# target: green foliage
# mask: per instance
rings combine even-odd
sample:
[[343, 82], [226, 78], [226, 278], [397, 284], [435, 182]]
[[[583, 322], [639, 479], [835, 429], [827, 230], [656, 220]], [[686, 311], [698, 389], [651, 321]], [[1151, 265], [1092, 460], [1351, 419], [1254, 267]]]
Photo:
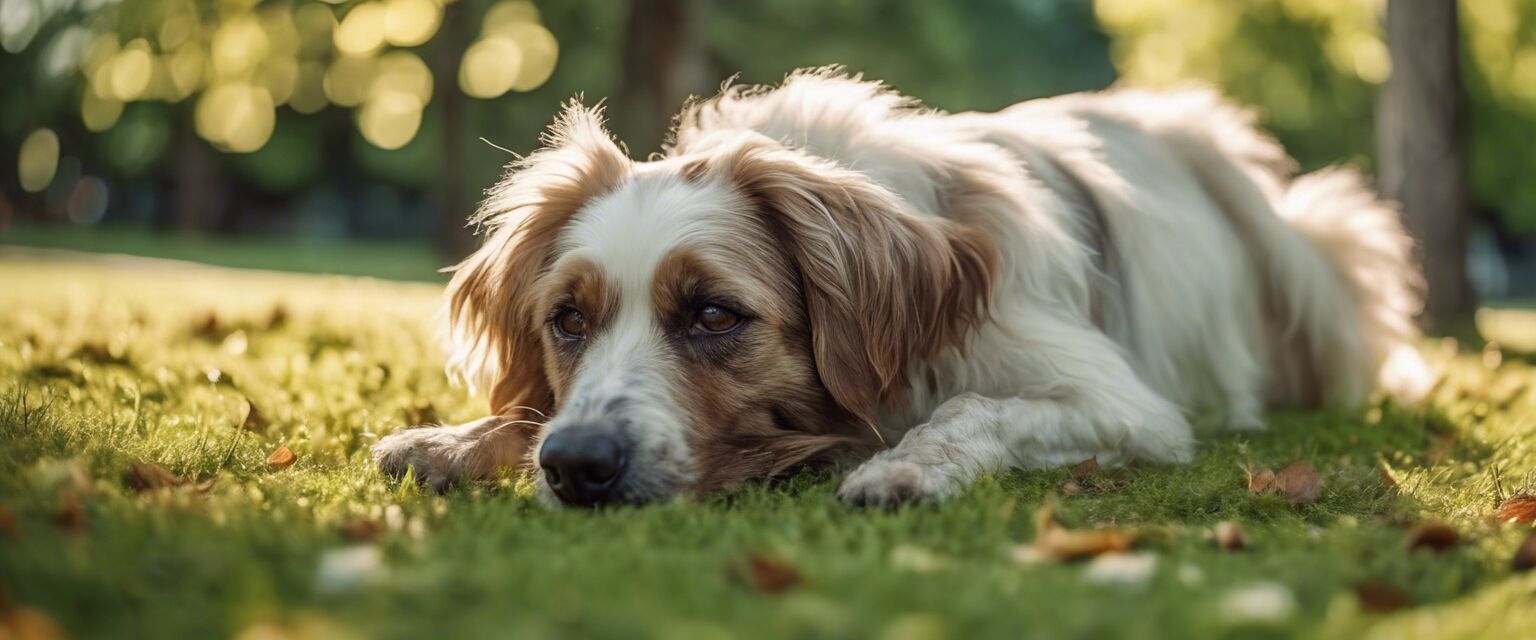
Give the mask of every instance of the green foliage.
[[[1375, 99], [1390, 70], [1390, 58], [1382, 40], [1383, 0], [1246, 0], [1238, 3], [1203, 0], [1097, 0], [1097, 17], [1112, 36], [1116, 68], [1132, 83], [1158, 86], [1197, 81], [1215, 84], [1241, 102], [1258, 107], [1265, 124], [1307, 168], [1342, 162], [1370, 165], [1375, 154], [1374, 127]], [[1471, 180], [1477, 202], [1521, 232], [1536, 232], [1536, 182], [1526, 178], [1536, 171], [1536, 156], [1527, 151], [1536, 140], [1536, 43], [1536, 4], [1522, 0], [1462, 0], [1463, 61]]]
[[[1379, 405], [1368, 412], [1276, 413], [1267, 432], [1215, 438], [1191, 466], [1113, 469], [1069, 495], [1066, 468], [987, 477], [950, 503], [882, 512], [843, 507], [834, 500], [835, 475], [814, 472], [708, 499], [596, 512], [544, 509], [519, 476], [438, 496], [379, 477], [366, 447], [430, 405], [444, 422], [476, 418], [485, 404], [446, 384], [430, 328], [440, 286], [116, 262], [104, 264], [1, 260], [0, 367], [0, 503], [17, 524], [0, 542], [0, 579], [13, 603], [43, 611], [77, 637], [229, 637], [246, 630], [295, 637], [870, 637], [1521, 637], [1530, 627], [1536, 577], [1510, 574], [1509, 554], [1531, 528], [1489, 522], [1499, 492], [1532, 491], [1536, 370], [1516, 352], [1456, 355], [1454, 348], [1428, 350], [1449, 375], [1424, 410]], [[1146, 582], [1104, 583], [1083, 565], [1018, 564], [1011, 550], [1034, 537], [1033, 512], [1052, 495], [1067, 526], [1124, 526], [1144, 532], [1139, 551], [1157, 559]], [[1327, 482], [1320, 500], [1299, 506], [1247, 492], [1243, 466], [1278, 468], [1298, 458], [1319, 469]], [[737, 567], [753, 552], [776, 556], [800, 573], [803, 583], [775, 596], [755, 589]], [[1459, 529], [1465, 544], [1444, 554], [1407, 551], [1405, 526], [1432, 517]], [[123, 478], [132, 463], [153, 462], [200, 485], [138, 493]], [[1415, 606], [1388, 615], [1363, 612], [1354, 589], [1368, 582], [1400, 589]], [[1485, 313], [1487, 333], [1504, 341], [1529, 339], [1536, 317], [1528, 312]], [[1208, 529], [1223, 519], [1239, 522], [1251, 549], [1237, 554], [1215, 549]], [[1268, 620], [1234, 599], [1248, 592], [1280, 596], [1279, 614]], [[80, 498], [85, 519], [77, 531], [58, 523], [61, 498], [70, 491]], [[300, 458], [288, 469], [269, 469], [265, 457], [282, 445]], [[247, 400], [259, 408], [265, 425], [242, 431]], [[1400, 485], [1384, 485], [1378, 466], [1387, 463]]]

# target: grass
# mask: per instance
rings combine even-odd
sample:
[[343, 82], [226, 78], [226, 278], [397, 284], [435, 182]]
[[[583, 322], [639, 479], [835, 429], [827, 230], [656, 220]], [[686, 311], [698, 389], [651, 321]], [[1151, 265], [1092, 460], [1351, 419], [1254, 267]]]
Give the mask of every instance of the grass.
[[[1531, 528], [1490, 519], [1500, 497], [1530, 490], [1536, 467], [1536, 370], [1513, 349], [1464, 353], [1443, 342], [1425, 348], [1448, 376], [1423, 409], [1379, 405], [1357, 412], [1275, 413], [1268, 432], [1210, 439], [1193, 465], [1106, 470], [1069, 496], [1067, 469], [990, 476], [951, 502], [887, 512], [846, 508], [834, 501], [835, 473], [811, 473], [705, 500], [594, 512], [545, 510], [533, 502], [521, 477], [435, 496], [379, 477], [366, 450], [381, 434], [432, 413], [448, 422], [478, 417], [484, 403], [446, 384], [429, 325], [440, 289], [435, 285], [115, 262], [33, 261], [0, 258], [0, 507], [14, 522], [0, 528], [0, 580], [12, 604], [42, 613], [77, 637], [466, 637], [886, 637], [890, 638], [1313, 637], [1528, 637], [1536, 621], [1536, 575], [1512, 572], [1509, 559]], [[1051, 499], [1068, 527], [1132, 527], [1143, 534], [1136, 553], [1155, 559], [1151, 576], [1104, 581], [1105, 564], [1020, 564], [1011, 552], [1034, 537], [1033, 513]], [[1320, 500], [1301, 505], [1247, 492], [1244, 466], [1280, 468], [1297, 459], [1313, 465], [1327, 481]], [[1427, 520], [1442, 520], [1458, 530], [1462, 544], [1442, 554], [1408, 549], [1409, 528]], [[1536, 313], [1505, 311], [1485, 315], [1488, 332], [1511, 347], [1536, 335]], [[777, 594], [757, 587], [742, 566], [756, 554], [796, 571], [799, 583]], [[124, 478], [133, 464], [148, 462], [190, 480], [187, 486], [139, 492]], [[1209, 531], [1221, 520], [1240, 523], [1251, 548], [1235, 553], [1216, 548]], [[1389, 592], [1409, 606], [1378, 614], [1358, 594], [1363, 584]], [[266, 457], [282, 445], [299, 455], [296, 465], [273, 470]], [[265, 428], [241, 430], [247, 401], [259, 409]]]
[[428, 241], [411, 242], [392, 240], [330, 239], [305, 236], [291, 237], [244, 234], [238, 237], [220, 236], [176, 236], [151, 230], [122, 227], [80, 227], [18, 224], [9, 228], [0, 227], [0, 244], [50, 249], [131, 255], [190, 261], [227, 267], [366, 276], [408, 281], [445, 282], [447, 277], [439, 272], [443, 261]]

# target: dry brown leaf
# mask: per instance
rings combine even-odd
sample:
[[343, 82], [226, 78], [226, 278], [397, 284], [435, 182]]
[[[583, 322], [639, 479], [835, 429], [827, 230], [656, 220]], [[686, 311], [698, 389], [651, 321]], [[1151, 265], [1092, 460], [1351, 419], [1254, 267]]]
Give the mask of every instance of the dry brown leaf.
[[193, 322], [191, 329], [191, 333], [195, 336], [210, 339], [222, 339], [224, 332], [219, 318], [217, 314], [211, 311], [203, 315]]
[[1391, 470], [1384, 462], [1379, 466], [1379, 470], [1385, 485], [1389, 487], [1394, 487], [1398, 486], [1398, 481], [1392, 474]]
[[298, 458], [287, 446], [280, 446], [270, 454], [267, 460], [268, 466], [277, 469], [284, 469], [294, 464]]
[[799, 584], [802, 579], [799, 572], [785, 562], [761, 553], [752, 553], [743, 564], [738, 565], [738, 573], [752, 586], [763, 593], [774, 594], [781, 593]]
[[1063, 528], [1054, 528], [1039, 534], [1031, 545], [1043, 558], [1066, 561], [1090, 558], [1105, 554], [1129, 551], [1134, 540], [1128, 533], [1115, 529], [1081, 530], [1070, 530]]
[[77, 534], [84, 533], [87, 527], [87, 515], [78, 494], [71, 490], [65, 490], [60, 493], [57, 507], [54, 513], [53, 519], [56, 525], [67, 532]]
[[1356, 586], [1355, 591], [1361, 607], [1365, 611], [1377, 613], [1391, 612], [1411, 606], [1413, 602], [1412, 597], [1401, 589], [1389, 584], [1378, 582], [1367, 582]]
[[52, 618], [40, 611], [27, 607], [17, 606], [0, 611], [0, 632], [0, 637], [22, 640], [62, 640], [68, 637]]
[[1241, 528], [1237, 523], [1229, 521], [1221, 521], [1214, 528], [1215, 539], [1219, 548], [1228, 551], [1239, 551], [1247, 548], [1246, 538]]
[[1064, 561], [1090, 558], [1105, 554], [1128, 551], [1134, 542], [1133, 534], [1112, 528], [1089, 530], [1069, 530], [1055, 520], [1053, 503], [1046, 502], [1037, 512], [1035, 517], [1037, 534], [1030, 546], [1035, 556], [1043, 560]]
[[1273, 486], [1275, 479], [1275, 473], [1270, 469], [1266, 468], [1256, 472], [1248, 470], [1248, 490], [1252, 493], [1262, 493], [1268, 490]]
[[269, 424], [252, 400], [246, 398], [244, 402], [246, 408], [245, 415], [241, 423], [241, 429], [251, 432], [257, 433], [261, 433], [265, 432]]
[[124, 481], [131, 488], [138, 492], [145, 492], [170, 487], [178, 486], [185, 483], [184, 479], [153, 463], [134, 463], [124, 475]]
[[1070, 472], [1072, 477], [1077, 480], [1082, 480], [1096, 474], [1100, 471], [1100, 467], [1095, 456], [1077, 464], [1071, 468]]
[[377, 521], [364, 518], [354, 518], [343, 524], [341, 531], [344, 538], [353, 542], [368, 542], [376, 538], [383, 530], [383, 526]]
[[1522, 495], [1507, 500], [1500, 506], [1497, 512], [1498, 519], [1506, 523], [1517, 524], [1531, 523], [1536, 520], [1536, 496]]
[[1459, 534], [1450, 526], [1442, 522], [1430, 521], [1421, 524], [1412, 529], [1408, 534], [1407, 545], [1410, 550], [1421, 549], [1426, 549], [1439, 553], [1447, 551], [1457, 546], [1460, 542]]
[[1314, 502], [1320, 497], [1323, 484], [1322, 478], [1315, 470], [1304, 462], [1297, 461], [1276, 474], [1274, 478], [1274, 489], [1292, 505]]
[[1511, 566], [1514, 571], [1519, 572], [1524, 572], [1536, 568], [1536, 532], [1532, 532], [1517, 549], [1513, 557]]
[[283, 304], [278, 304], [273, 307], [266, 320], [265, 327], [268, 331], [278, 329], [286, 325], [289, 315], [287, 308]]

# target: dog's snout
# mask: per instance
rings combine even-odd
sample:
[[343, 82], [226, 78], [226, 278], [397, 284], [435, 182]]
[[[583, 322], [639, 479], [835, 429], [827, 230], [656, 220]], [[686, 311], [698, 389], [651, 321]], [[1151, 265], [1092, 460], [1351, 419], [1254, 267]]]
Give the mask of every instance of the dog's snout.
[[607, 429], [588, 427], [578, 427], [558, 431], [546, 437], [539, 454], [539, 463], [544, 471], [546, 480], [557, 496], [565, 503], [577, 506], [594, 506], [614, 500], [627, 458], [625, 449], [617, 433]]

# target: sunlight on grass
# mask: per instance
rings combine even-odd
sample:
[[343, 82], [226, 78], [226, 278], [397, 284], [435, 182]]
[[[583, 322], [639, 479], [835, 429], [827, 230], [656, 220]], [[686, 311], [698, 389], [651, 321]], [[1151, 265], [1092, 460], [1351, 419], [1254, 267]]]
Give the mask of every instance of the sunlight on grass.
[[[835, 502], [833, 473], [809, 473], [701, 501], [593, 512], [543, 510], [531, 499], [527, 479], [516, 477], [439, 496], [379, 477], [366, 450], [380, 435], [411, 422], [474, 419], [484, 406], [445, 380], [432, 328], [439, 286], [225, 270], [150, 262], [33, 262], [0, 259], [0, 409], [0, 581], [13, 603], [44, 613], [77, 636], [221, 637], [260, 631], [287, 637], [426, 636], [997, 637], [1250, 636], [1513, 637], [1530, 629], [1536, 580], [1511, 573], [1510, 557], [1531, 528], [1494, 520], [1500, 499], [1536, 490], [1536, 395], [1531, 353], [1429, 342], [1425, 352], [1450, 375], [1421, 410], [1383, 404], [1358, 412], [1281, 412], [1267, 433], [1212, 439], [1192, 465], [1107, 470], [1079, 483], [1064, 469], [989, 477], [950, 503], [884, 512], [849, 509]], [[1034, 537], [1034, 511], [1051, 495], [1070, 527], [1118, 526], [1140, 534], [1135, 579], [1092, 564], [1018, 564], [1012, 551]], [[1326, 484], [1318, 501], [1292, 506], [1282, 496], [1250, 494], [1244, 469], [1281, 468], [1298, 459], [1320, 470]], [[753, 553], [778, 559], [799, 578], [781, 593], [766, 593], [738, 569]], [[1428, 520], [1444, 520], [1459, 532], [1460, 544], [1444, 553], [1408, 549], [1409, 528]], [[1536, 328], [1536, 312], [1503, 311], [1483, 326], [1492, 341], [1511, 346]], [[1249, 550], [1222, 552], [1210, 532], [1222, 520], [1239, 523]], [[146, 462], [166, 469], [171, 487], [145, 488]], [[267, 464], [279, 446], [298, 455], [286, 469]]]

